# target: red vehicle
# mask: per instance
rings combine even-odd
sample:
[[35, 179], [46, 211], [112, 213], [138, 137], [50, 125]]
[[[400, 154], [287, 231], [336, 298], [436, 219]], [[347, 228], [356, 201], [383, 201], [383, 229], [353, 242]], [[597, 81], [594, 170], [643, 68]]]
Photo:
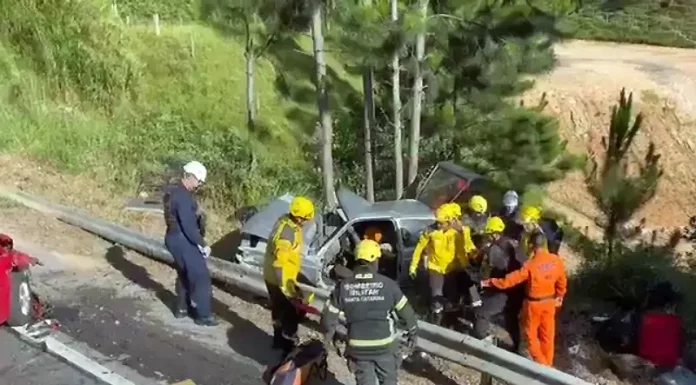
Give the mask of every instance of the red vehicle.
[[29, 268], [34, 265], [40, 263], [37, 259], [14, 249], [13, 239], [5, 234], [0, 234], [0, 325], [6, 324], [10, 326], [23, 326], [27, 324], [31, 321], [34, 314], [34, 296], [31, 290], [29, 275]]

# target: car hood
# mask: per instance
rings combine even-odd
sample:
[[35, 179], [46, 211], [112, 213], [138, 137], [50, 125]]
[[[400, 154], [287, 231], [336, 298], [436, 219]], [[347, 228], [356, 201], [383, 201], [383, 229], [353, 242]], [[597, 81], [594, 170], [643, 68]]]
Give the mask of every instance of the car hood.
[[[271, 235], [274, 226], [278, 219], [282, 216], [289, 213], [289, 207], [294, 195], [286, 194], [272, 201], [247, 220], [241, 229], [242, 233], [249, 234], [263, 239], [268, 240]], [[310, 245], [316, 231], [316, 222], [311, 220], [303, 229], [305, 245]], [[318, 212], [314, 220], [319, 214]]]

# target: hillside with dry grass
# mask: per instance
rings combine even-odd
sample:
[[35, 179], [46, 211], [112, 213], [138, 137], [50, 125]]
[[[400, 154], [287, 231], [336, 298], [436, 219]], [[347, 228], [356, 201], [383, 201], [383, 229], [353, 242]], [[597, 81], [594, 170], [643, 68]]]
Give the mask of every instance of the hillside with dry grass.
[[[537, 79], [535, 88], [524, 97], [525, 102], [533, 103], [545, 92], [549, 103], [545, 111], [559, 119], [562, 136], [566, 139], [570, 150], [580, 154], [587, 154], [589, 150], [600, 151], [602, 138], [607, 132], [612, 108], [616, 103], [622, 86], [634, 94], [634, 113], [643, 113], [646, 118], [643, 131], [639, 134], [634, 147], [634, 156], [641, 156], [651, 141], [655, 143], [660, 154], [664, 172], [656, 197], [639, 212], [635, 219], [645, 218], [647, 228], [669, 228], [686, 225], [690, 216], [696, 214], [696, 171], [693, 167], [696, 147], [696, 50], [637, 45], [576, 41], [561, 44], [556, 48], [559, 64], [553, 72]], [[582, 172], [576, 172], [548, 186], [549, 199], [580, 226], [586, 226], [597, 214], [591, 197], [585, 187]]]

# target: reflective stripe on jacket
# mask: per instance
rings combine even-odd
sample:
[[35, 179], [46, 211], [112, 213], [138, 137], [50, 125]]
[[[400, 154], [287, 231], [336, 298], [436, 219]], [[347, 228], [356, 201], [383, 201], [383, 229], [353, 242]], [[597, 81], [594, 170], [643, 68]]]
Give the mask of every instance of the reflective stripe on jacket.
[[368, 266], [358, 266], [354, 271], [353, 277], [344, 280], [335, 288], [327, 304], [322, 317], [322, 324], [325, 330], [330, 333], [337, 325], [341, 313], [345, 314], [348, 337], [348, 351], [369, 354], [376, 354], [392, 348], [394, 343], [400, 335], [396, 328], [396, 315], [405, 322], [408, 330], [416, 327], [415, 313], [404, 295], [396, 283], [387, 277], [371, 271]]

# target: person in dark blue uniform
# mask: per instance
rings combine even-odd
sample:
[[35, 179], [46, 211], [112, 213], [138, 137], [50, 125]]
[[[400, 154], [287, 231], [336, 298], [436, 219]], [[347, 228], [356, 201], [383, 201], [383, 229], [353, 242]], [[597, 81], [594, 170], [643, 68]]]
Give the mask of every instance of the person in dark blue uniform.
[[210, 247], [205, 244], [198, 215], [199, 209], [193, 193], [206, 180], [207, 170], [200, 162], [192, 161], [183, 166], [184, 174], [180, 182], [169, 186], [164, 196], [164, 215], [166, 226], [165, 245], [174, 258], [177, 272], [177, 280], [176, 289], [178, 300], [174, 311], [176, 318], [184, 318], [189, 314], [193, 315], [196, 324], [206, 326], [214, 326], [218, 323], [213, 317], [211, 308], [212, 288], [210, 275], [206, 261], [210, 254]]
[[329, 344], [333, 340], [340, 318], [340, 313], [344, 313], [346, 318], [347, 338], [346, 355], [349, 367], [355, 377], [357, 385], [398, 385], [399, 353], [399, 334], [395, 326], [399, 318], [405, 326], [409, 348], [413, 348], [416, 344], [417, 320], [413, 309], [395, 281], [378, 273], [377, 262], [382, 253], [380, 245], [373, 240], [368, 239], [360, 242], [356, 249], [356, 266], [353, 271], [354, 275], [341, 281], [336, 287], [328, 301], [322, 314], [321, 323], [324, 334], [325, 343]]

